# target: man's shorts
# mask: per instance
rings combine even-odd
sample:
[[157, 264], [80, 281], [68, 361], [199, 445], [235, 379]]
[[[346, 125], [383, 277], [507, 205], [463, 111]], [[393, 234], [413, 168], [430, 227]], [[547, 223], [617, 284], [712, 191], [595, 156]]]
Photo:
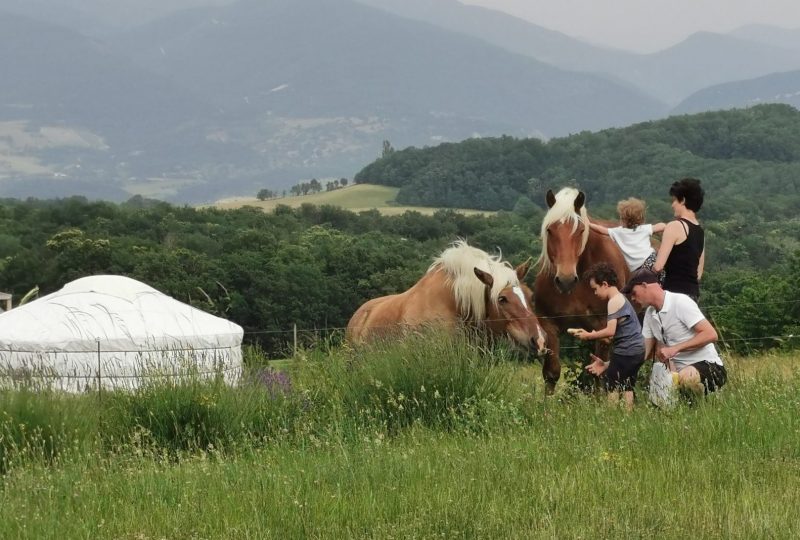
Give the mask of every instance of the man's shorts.
[[700, 379], [704, 386], [706, 394], [719, 390], [727, 382], [727, 372], [724, 366], [714, 363], [706, 361], [702, 361], [691, 364], [700, 374]]
[[609, 366], [604, 374], [607, 390], [612, 391], [633, 391], [637, 378], [638, 372], [644, 361], [643, 354], [633, 355], [620, 355], [612, 352]]

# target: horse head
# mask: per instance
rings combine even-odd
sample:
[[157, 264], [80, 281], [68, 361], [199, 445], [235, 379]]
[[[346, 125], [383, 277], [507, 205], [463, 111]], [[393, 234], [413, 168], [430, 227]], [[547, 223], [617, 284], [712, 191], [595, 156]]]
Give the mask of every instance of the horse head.
[[546, 335], [532, 309], [532, 291], [522, 282], [530, 267], [530, 260], [517, 266], [515, 270], [518, 279], [516, 283], [508, 283], [493, 295], [495, 282], [492, 274], [475, 267], [473, 272], [485, 286], [486, 312], [485, 326], [493, 335], [505, 335], [524, 348], [534, 350], [541, 354], [547, 351], [546, 346]]
[[550, 209], [543, 220], [541, 233], [543, 249], [540, 259], [541, 271], [552, 275], [556, 288], [563, 294], [571, 293], [578, 282], [578, 262], [588, 240], [589, 230], [585, 205], [585, 194], [573, 188], [564, 188], [555, 196], [551, 189], [547, 192], [546, 201]]

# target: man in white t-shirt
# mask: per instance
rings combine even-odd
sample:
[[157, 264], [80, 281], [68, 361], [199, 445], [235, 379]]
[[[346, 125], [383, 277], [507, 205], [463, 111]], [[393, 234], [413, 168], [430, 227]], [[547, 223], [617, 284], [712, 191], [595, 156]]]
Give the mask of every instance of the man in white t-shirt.
[[670, 364], [678, 373], [680, 386], [698, 393], [709, 393], [720, 389], [727, 381], [727, 374], [722, 361], [714, 345], [718, 338], [716, 331], [691, 298], [683, 294], [664, 291], [659, 282], [658, 275], [646, 268], [641, 268], [633, 273], [622, 291], [638, 303], [647, 307], [642, 326], [645, 343], [645, 359], [651, 358], [655, 350], [656, 360]]

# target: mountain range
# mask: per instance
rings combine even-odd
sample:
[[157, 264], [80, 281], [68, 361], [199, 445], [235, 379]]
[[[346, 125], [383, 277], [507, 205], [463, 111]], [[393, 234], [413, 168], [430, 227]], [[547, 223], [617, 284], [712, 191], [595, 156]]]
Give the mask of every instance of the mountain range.
[[[188, 7], [126, 25], [99, 7], [99, 0], [65, 3], [52, 0], [0, 0], [0, 53], [0, 196], [62, 196], [74, 193], [120, 200], [136, 193], [181, 202], [201, 202], [232, 195], [251, 194], [263, 187], [283, 189], [303, 178], [350, 176], [379, 155], [385, 139], [395, 147], [432, 145], [471, 137], [503, 134], [546, 138], [659, 118], [669, 113], [717, 106], [701, 95], [704, 87], [800, 68], [800, 39], [791, 30], [779, 35], [751, 26], [729, 35], [699, 34], [661, 53], [641, 55], [597, 47], [502, 13], [445, 0], [242, 0], [198, 7], [196, 0], [181, 0], [175, 7]], [[691, 95], [700, 105], [682, 102]]]

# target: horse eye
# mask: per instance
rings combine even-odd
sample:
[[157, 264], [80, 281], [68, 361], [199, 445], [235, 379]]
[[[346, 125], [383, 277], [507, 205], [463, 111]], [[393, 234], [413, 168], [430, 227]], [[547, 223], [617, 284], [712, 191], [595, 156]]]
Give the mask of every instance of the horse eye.
[[498, 300], [500, 304], [501, 303], [507, 303], [508, 300], [507, 299], [505, 296], [499, 296]]

